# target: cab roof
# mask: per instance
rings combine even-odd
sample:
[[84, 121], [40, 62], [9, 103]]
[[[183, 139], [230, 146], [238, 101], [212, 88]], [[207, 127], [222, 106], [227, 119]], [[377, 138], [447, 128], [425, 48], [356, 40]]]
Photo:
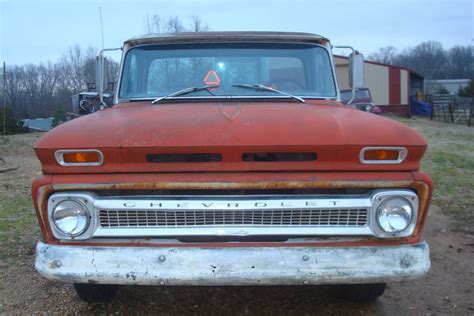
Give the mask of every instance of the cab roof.
[[151, 44], [173, 44], [196, 43], [213, 43], [218, 42], [222, 43], [237, 42], [275, 42], [279, 43], [283, 42], [294, 43], [300, 43], [325, 44], [330, 41], [322, 36], [310, 33], [292, 32], [255, 32], [248, 31], [244, 32], [190, 32], [174, 33], [148, 34], [131, 38], [124, 42], [125, 45], [131, 46]]

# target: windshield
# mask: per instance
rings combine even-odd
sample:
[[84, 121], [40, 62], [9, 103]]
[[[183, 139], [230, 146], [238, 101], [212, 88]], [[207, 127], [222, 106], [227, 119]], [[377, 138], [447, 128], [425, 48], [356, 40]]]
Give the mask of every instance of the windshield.
[[211, 98], [216, 97], [241, 97], [254, 96], [274, 97], [278, 95], [269, 91], [254, 89], [244, 89], [232, 85], [245, 84], [260, 84], [292, 94], [307, 97], [325, 98], [336, 97], [336, 90], [329, 56], [325, 48], [320, 46], [304, 44], [196, 44], [192, 45], [151, 45], [135, 47], [128, 51], [125, 58], [119, 93], [119, 99], [151, 99], [171, 94], [179, 90], [206, 85], [220, 85], [212, 90], [212, 95], [206, 91], [198, 90], [180, 97], [186, 98], [201, 97]]

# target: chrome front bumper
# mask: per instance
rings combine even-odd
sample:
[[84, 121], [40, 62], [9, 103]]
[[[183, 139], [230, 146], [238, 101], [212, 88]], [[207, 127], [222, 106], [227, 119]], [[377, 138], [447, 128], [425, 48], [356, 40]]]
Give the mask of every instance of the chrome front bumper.
[[59, 281], [81, 283], [156, 285], [287, 285], [310, 284], [367, 283], [402, 281], [416, 279], [426, 274], [430, 267], [429, 248], [426, 242], [413, 245], [374, 247], [259, 247], [198, 248], [182, 247], [152, 248], [148, 247], [102, 247], [49, 245], [38, 241], [35, 265], [39, 273], [46, 278]]

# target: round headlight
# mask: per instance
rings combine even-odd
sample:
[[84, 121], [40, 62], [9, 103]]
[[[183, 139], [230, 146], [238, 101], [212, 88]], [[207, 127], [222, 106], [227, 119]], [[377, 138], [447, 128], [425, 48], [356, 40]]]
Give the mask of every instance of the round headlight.
[[385, 232], [390, 233], [396, 233], [404, 231], [410, 224], [412, 219], [413, 213], [413, 207], [407, 199], [400, 197], [394, 197], [387, 199], [381, 203], [377, 210], [377, 220], [379, 225]]
[[90, 218], [89, 213], [86, 207], [81, 203], [77, 201], [73, 200], [66, 200], [57, 204], [53, 211], [52, 216], [53, 222], [57, 229], [63, 234], [67, 236], [77, 236], [81, 234], [86, 231], [89, 225]]

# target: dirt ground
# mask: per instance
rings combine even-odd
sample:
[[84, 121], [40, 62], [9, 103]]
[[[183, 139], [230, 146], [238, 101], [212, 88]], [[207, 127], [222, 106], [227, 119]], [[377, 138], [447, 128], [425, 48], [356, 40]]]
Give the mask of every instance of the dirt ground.
[[[10, 136], [5, 140], [0, 140], [0, 217], [0, 314], [58, 313], [63, 314], [131, 314], [158, 313], [167, 315], [184, 314], [247, 314], [280, 315], [339, 314], [381, 315], [401, 315], [474, 314], [474, 227], [471, 215], [473, 211], [470, 196], [472, 192], [473, 160], [471, 148], [474, 144], [474, 129], [418, 120], [403, 121], [422, 132], [437, 149], [450, 151], [449, 136], [465, 141], [468, 163], [461, 166], [453, 166], [463, 175], [454, 177], [453, 182], [458, 181], [467, 202], [459, 204], [459, 214], [449, 207], [449, 198], [456, 200], [457, 196], [449, 196], [449, 187], [439, 186], [423, 233], [431, 248], [432, 268], [427, 276], [417, 281], [389, 284], [385, 293], [377, 302], [370, 304], [356, 304], [339, 299], [335, 290], [329, 287], [300, 286], [296, 287], [122, 287], [117, 296], [110, 304], [88, 304], [78, 300], [71, 285], [48, 281], [37, 274], [34, 269], [34, 246], [39, 236], [29, 191], [31, 179], [40, 172], [40, 167], [32, 151], [32, 144], [41, 134], [33, 134]], [[423, 166], [431, 173], [442, 172], [444, 160], [452, 166], [450, 157], [439, 160], [435, 151], [428, 153], [428, 163]], [[15, 167], [19, 169], [2, 173], [1, 170]]]

